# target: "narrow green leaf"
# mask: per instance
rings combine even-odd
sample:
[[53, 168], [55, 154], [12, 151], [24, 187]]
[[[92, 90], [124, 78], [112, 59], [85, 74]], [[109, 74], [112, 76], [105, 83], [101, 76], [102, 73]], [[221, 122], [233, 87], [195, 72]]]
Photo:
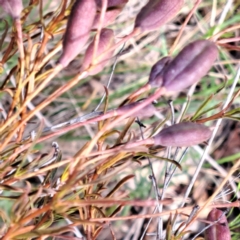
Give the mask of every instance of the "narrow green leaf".
[[169, 162], [175, 165], [181, 170], [182, 170], [182, 168], [180, 164], [174, 160], [170, 159], [157, 156], [141, 152], [140, 152], [135, 155], [140, 156], [142, 156], [151, 158], [155, 158], [161, 160]]
[[192, 118], [191, 117], [191, 121], [195, 121], [201, 114], [202, 111], [206, 106], [212, 99], [214, 95], [213, 94], [209, 96], [199, 107]]

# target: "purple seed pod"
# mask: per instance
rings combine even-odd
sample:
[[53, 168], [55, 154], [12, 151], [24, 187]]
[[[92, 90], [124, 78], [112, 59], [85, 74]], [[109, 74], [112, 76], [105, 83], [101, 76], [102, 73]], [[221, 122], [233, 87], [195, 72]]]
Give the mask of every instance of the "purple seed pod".
[[[118, 16], [122, 9], [120, 8], [112, 8], [114, 9], [107, 10], [104, 17], [104, 21], [102, 26], [103, 28], [108, 26], [112, 23], [113, 23], [117, 16]], [[93, 29], [97, 29], [100, 21], [100, 17], [101, 13], [100, 12], [96, 12], [98, 13], [96, 14], [92, 28]]]
[[[156, 87], [159, 88], [162, 86], [163, 80], [163, 74], [164, 70], [171, 60], [171, 57], [167, 57], [164, 57], [154, 64], [152, 68], [150, 73], [148, 82], [143, 86], [139, 89], [132, 93], [128, 98], [128, 99], [132, 99], [149, 90]], [[125, 102], [124, 100], [123, 104]]]
[[[136, 112], [131, 115], [130, 117], [134, 117], [147, 118], [152, 117], [156, 111], [156, 109], [153, 104], [150, 104], [148, 105]], [[120, 115], [122, 115], [127, 112], [131, 111], [131, 109], [141, 104], [141, 101], [136, 102], [132, 103], [119, 107], [117, 110], [117, 113]]]
[[[107, 7], [108, 8], [117, 7], [121, 7], [125, 5], [128, 1], [129, 0], [108, 0]], [[102, 5], [102, 0], [95, 0], [95, 1], [97, 5], [98, 9], [101, 9]]]
[[168, 57], [164, 57], [154, 64], [151, 70], [148, 82], [151, 86], [152, 87], [160, 87], [162, 86], [163, 78], [163, 71], [170, 62], [171, 61], [171, 57], [167, 56]]
[[218, 50], [216, 44], [208, 40], [197, 40], [187, 45], [169, 64], [164, 70], [163, 77], [163, 85], [168, 92], [177, 92], [181, 91], [199, 81], [202, 77], [206, 75], [211, 68], [218, 55]]
[[21, 13], [23, 9], [23, 7], [22, 0], [0, 0], [0, 5], [4, 10], [7, 13], [14, 19], [19, 19], [21, 15]]
[[216, 220], [216, 223], [211, 226], [206, 230], [205, 235], [205, 239], [208, 240], [231, 240], [230, 228], [229, 230], [229, 228], [227, 219], [223, 211], [222, 211], [218, 209], [212, 209], [209, 214], [207, 218], [208, 221], [215, 222]]
[[95, 38], [92, 42], [87, 49], [82, 63], [81, 71], [85, 71], [84, 70], [88, 71], [89, 76], [90, 75], [94, 75], [100, 72], [106, 66], [108, 62], [111, 58], [113, 54], [114, 50], [106, 53], [107, 54], [102, 54], [106, 51], [113, 46], [115, 42], [114, 39], [114, 34], [113, 30], [107, 29], [102, 29], [100, 35], [98, 46], [97, 50], [95, 54], [95, 58], [93, 59], [94, 50], [94, 46]]
[[190, 122], [182, 122], [163, 129], [163, 130], [159, 132], [155, 137], [154, 135], [154, 144], [156, 145], [160, 145], [168, 147], [170, 146], [175, 147], [187, 147], [199, 144], [209, 139], [211, 135], [211, 130], [207, 127], [201, 124]]
[[63, 40], [63, 51], [60, 57], [59, 62], [64, 68], [80, 53], [87, 41], [88, 41], [96, 13], [96, 5], [95, 0], [77, 0], [72, 7], [70, 15], [68, 21], [65, 34]]
[[162, 26], [163, 25], [175, 16], [181, 9], [183, 5], [184, 1], [185, 0], [170, 0], [172, 1], [166, 0], [149, 0], [149, 1], [141, 10], [138, 14], [135, 21], [135, 28], [139, 28], [143, 31], [150, 31], [155, 30]]

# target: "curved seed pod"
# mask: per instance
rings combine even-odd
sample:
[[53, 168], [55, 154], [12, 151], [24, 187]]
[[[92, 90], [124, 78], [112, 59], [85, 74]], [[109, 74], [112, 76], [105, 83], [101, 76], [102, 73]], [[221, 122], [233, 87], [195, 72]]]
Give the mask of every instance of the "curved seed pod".
[[81, 69], [82, 71], [87, 70], [89, 75], [94, 75], [100, 72], [107, 64], [109, 60], [112, 56], [113, 55], [113, 51], [108, 52], [104, 55], [103, 53], [114, 45], [114, 34], [113, 30], [107, 29], [102, 29], [100, 35], [98, 46], [98, 48], [95, 55], [94, 61], [93, 62], [94, 47], [95, 37], [94, 39], [87, 49], [84, 57]]
[[160, 27], [174, 17], [181, 9], [183, 5], [184, 1], [185, 0], [170, 0], [172, 1], [166, 0], [149, 0], [149, 1], [141, 10], [138, 14], [135, 21], [135, 28], [139, 28], [143, 31], [150, 31], [158, 29]]
[[[114, 22], [114, 21], [121, 11], [123, 9], [119, 8], [115, 8], [107, 10], [104, 17], [104, 21], [102, 26], [103, 28], [108, 26], [109, 25]], [[96, 14], [92, 28], [93, 29], [97, 29], [100, 21], [100, 17], [101, 13], [100, 12], [96, 12], [98, 13]]]
[[207, 127], [201, 124], [189, 122], [182, 122], [163, 129], [163, 130], [159, 132], [155, 137], [154, 135], [154, 144], [157, 145], [179, 147], [186, 147], [196, 145], [201, 143], [209, 139], [211, 135], [211, 130]]
[[198, 40], [193, 42], [188, 45], [177, 55], [175, 59], [173, 59], [164, 71], [163, 81], [163, 85], [167, 91], [172, 92], [177, 92], [181, 91], [195, 83], [199, 81], [202, 77], [206, 75], [212, 66], [218, 55], [218, 50], [216, 44], [208, 40]]
[[231, 236], [230, 231], [226, 217], [223, 211], [216, 209], [212, 209], [209, 214], [207, 218], [207, 220], [213, 222], [217, 221], [216, 223], [208, 228], [205, 233], [205, 239], [208, 240], [231, 240]]
[[[127, 100], [129, 100], [135, 98], [141, 94], [151, 89], [152, 88], [158, 87], [159, 89], [162, 85], [163, 79], [163, 74], [164, 70], [171, 60], [171, 57], [167, 56], [168, 57], [164, 57], [154, 64], [152, 68], [150, 73], [148, 82], [143, 86], [139, 89], [134, 92], [129, 96]], [[122, 104], [123, 104], [127, 101], [125, 100]]]
[[[129, 1], [127, 0], [108, 0], [107, 7], [107, 8], [118, 7], [123, 6]], [[101, 9], [102, 5], [102, 0], [95, 0], [97, 5], [98, 9]]]
[[4, 10], [6, 12], [14, 19], [19, 19], [22, 11], [23, 9], [23, 7], [22, 0], [0, 0], [0, 5]]
[[96, 5], [95, 0], [77, 0], [72, 7], [70, 15], [68, 21], [63, 41], [63, 51], [61, 56], [59, 62], [64, 68], [79, 54], [89, 38], [93, 23], [96, 13]]
[[[149, 104], [140, 110], [132, 114], [130, 117], [136, 117], [145, 118], [152, 117], [156, 111], [156, 109], [153, 104]], [[118, 115], [122, 115], [126, 113], [127, 112], [131, 111], [131, 109], [135, 107], [141, 103], [141, 101], [139, 101], [137, 102], [132, 103], [119, 107], [117, 110], [116, 108], [117, 112]]]
[[171, 57], [167, 56], [168, 57], [164, 57], [154, 64], [151, 70], [148, 83], [152, 86], [150, 87], [160, 87], [162, 86], [163, 78], [163, 71], [170, 62], [171, 61]]

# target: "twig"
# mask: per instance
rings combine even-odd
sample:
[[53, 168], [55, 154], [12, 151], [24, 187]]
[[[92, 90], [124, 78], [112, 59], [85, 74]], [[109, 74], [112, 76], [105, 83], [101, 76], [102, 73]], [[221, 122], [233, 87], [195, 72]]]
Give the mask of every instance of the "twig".
[[210, 224], [204, 228], [193, 237], [192, 240], [195, 240], [199, 235], [207, 230], [207, 229], [216, 224], [220, 221], [223, 215], [225, 215], [225, 211], [223, 211], [221, 215], [216, 221], [212, 222], [212, 224]]
[[[151, 173], [151, 180], [154, 188], [155, 194], [156, 201], [157, 200], [159, 200], [160, 199], [160, 195], [157, 185], [155, 174], [154, 172], [152, 163], [149, 157], [147, 157], [148, 162]], [[142, 140], [144, 140], [144, 134], [143, 136], [142, 126], [138, 123], [140, 122], [138, 118], [137, 117], [137, 122], [139, 126]], [[158, 201], [157, 201], [157, 206], [160, 213], [161, 211], [161, 206]]]
[[227, 14], [231, 8], [233, 3], [233, 0], [228, 0], [225, 6], [219, 19], [218, 24], [221, 25], [224, 21], [227, 15]]
[[178, 43], [178, 42], [181, 37], [184, 30], [184, 29], [192, 16], [194, 13], [194, 12], [197, 8], [201, 2], [203, 0], [197, 0], [195, 4], [194, 5], [194, 6], [188, 15], [184, 22], [181, 26], [181, 28], [176, 39], [175, 40], [169, 52], [170, 52], [170, 56], [173, 53], [174, 49]]
[[[215, 127], [211, 137], [208, 143], [208, 145], [205, 149], [203, 154], [201, 158], [197, 168], [194, 174], [188, 187], [184, 196], [184, 199], [185, 201], [187, 199], [197, 178], [200, 171], [204, 162], [205, 162], [206, 155], [207, 155], [213, 141], [220, 125], [222, 123], [222, 119], [218, 119]], [[231, 100], [232, 97], [240, 76], [240, 67], [239, 65], [238, 70], [233, 83], [230, 91], [223, 107], [223, 109], [226, 108]], [[182, 208], [185, 204], [185, 202], [183, 201], [183, 203], [181, 204]]]
[[[211, 157], [211, 156], [207, 154], [205, 157], [207, 162], [214, 168], [224, 177], [228, 176], [227, 175], [227, 171], [217, 163], [217, 161]], [[237, 188], [236, 183], [235, 185], [234, 181], [232, 177], [229, 182], [229, 183], [234, 191], [236, 192], [238, 198], [240, 198], [240, 193]], [[200, 154], [202, 155], [204, 151], [201, 147], [197, 146], [192, 147]]]
[[[117, 63], [118, 57], [122, 55], [121, 54], [123, 51], [125, 46], [125, 42], [117, 55], [116, 55], [112, 69], [108, 82], [106, 88], [107, 86], [107, 90], [108, 89], [111, 83], [113, 76]], [[95, 109], [94, 108], [94, 112], [98, 110], [105, 98], [106, 94], [105, 92], [101, 99], [99, 103]]]

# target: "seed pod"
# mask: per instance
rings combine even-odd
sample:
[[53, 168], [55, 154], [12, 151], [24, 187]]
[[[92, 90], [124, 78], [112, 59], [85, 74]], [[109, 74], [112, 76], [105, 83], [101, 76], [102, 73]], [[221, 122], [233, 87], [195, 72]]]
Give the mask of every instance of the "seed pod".
[[[148, 105], [136, 112], [131, 115], [130, 117], [136, 117], [145, 118], [152, 117], [156, 111], [156, 109], [153, 104], [150, 104]], [[117, 110], [118, 115], [122, 115], [126, 113], [127, 112], [131, 111], [131, 109], [137, 106], [142, 102], [140, 101], [132, 103], [119, 107]]]
[[[128, 1], [129, 0], [108, 0], [107, 7], [108, 8], [117, 7], [121, 7], [125, 5]], [[95, 0], [97, 5], [98, 9], [101, 9], [102, 5], [102, 0]]]
[[14, 19], [19, 19], [22, 11], [23, 9], [23, 7], [22, 0], [0, 0], [0, 5], [4, 10], [7, 13]]
[[[165, 68], [169, 63], [171, 61], [171, 57], [167, 57], [169, 56], [165, 57], [164, 57], [154, 64], [152, 68], [150, 73], [148, 82], [143, 86], [139, 89], [134, 92], [129, 96], [127, 100], [129, 100], [135, 98], [141, 94], [145, 92], [146, 92], [152, 88], [158, 87], [159, 89], [162, 85], [163, 79], [163, 73]], [[127, 101], [125, 100], [122, 104], [123, 104]]]
[[72, 7], [70, 15], [68, 21], [63, 41], [63, 51], [61, 56], [59, 62], [64, 68], [79, 54], [89, 38], [93, 23], [96, 13], [96, 5], [95, 0], [77, 0]]
[[208, 240], [231, 240], [231, 236], [230, 231], [228, 224], [228, 222], [224, 213], [224, 212], [218, 209], [212, 209], [209, 214], [207, 218], [207, 220], [213, 222], [217, 221], [216, 223], [208, 228], [205, 233], [205, 239]]
[[181, 91], [199, 81], [202, 77], [206, 75], [212, 66], [218, 55], [218, 50], [216, 44], [208, 40], [198, 40], [193, 42], [188, 45], [177, 55], [175, 59], [173, 59], [165, 69], [163, 75], [163, 85], [168, 92], [177, 92]]
[[155, 136], [154, 137], [154, 144], [156, 145], [160, 145], [168, 147], [170, 146], [177, 147], [186, 147], [196, 145], [201, 143], [209, 139], [211, 135], [211, 132], [209, 128], [201, 124], [189, 122], [182, 122], [163, 129], [162, 131]]
[[152, 86], [150, 87], [160, 87], [162, 86], [163, 76], [164, 69], [167, 67], [171, 60], [171, 57], [167, 56], [168, 57], [164, 57], [154, 64], [151, 70], [148, 83]]
[[[117, 16], [118, 16], [122, 9], [120, 8], [115, 8], [107, 10], [104, 17], [104, 21], [102, 26], [103, 28], [108, 26], [112, 23], [113, 23]], [[101, 12], [97, 12], [97, 14], [96, 14], [92, 28], [93, 29], [97, 29], [100, 22], [100, 18]]]
[[172, 1], [166, 0], [149, 0], [149, 1], [141, 10], [138, 14], [135, 21], [135, 28], [139, 28], [143, 31], [150, 31], [155, 30], [162, 26], [163, 25], [175, 16], [181, 9], [183, 5], [184, 1], [185, 0], [170, 0]]
[[87, 49], [84, 57], [81, 69], [82, 71], [87, 70], [89, 75], [94, 75], [100, 72], [105, 67], [109, 60], [112, 56], [114, 51], [106, 52], [108, 53], [104, 54], [103, 53], [114, 45], [114, 34], [113, 30], [107, 29], [102, 29], [100, 35], [97, 51], [96, 52], [94, 60], [93, 58], [94, 50], [94, 46], [95, 38], [92, 42]]

